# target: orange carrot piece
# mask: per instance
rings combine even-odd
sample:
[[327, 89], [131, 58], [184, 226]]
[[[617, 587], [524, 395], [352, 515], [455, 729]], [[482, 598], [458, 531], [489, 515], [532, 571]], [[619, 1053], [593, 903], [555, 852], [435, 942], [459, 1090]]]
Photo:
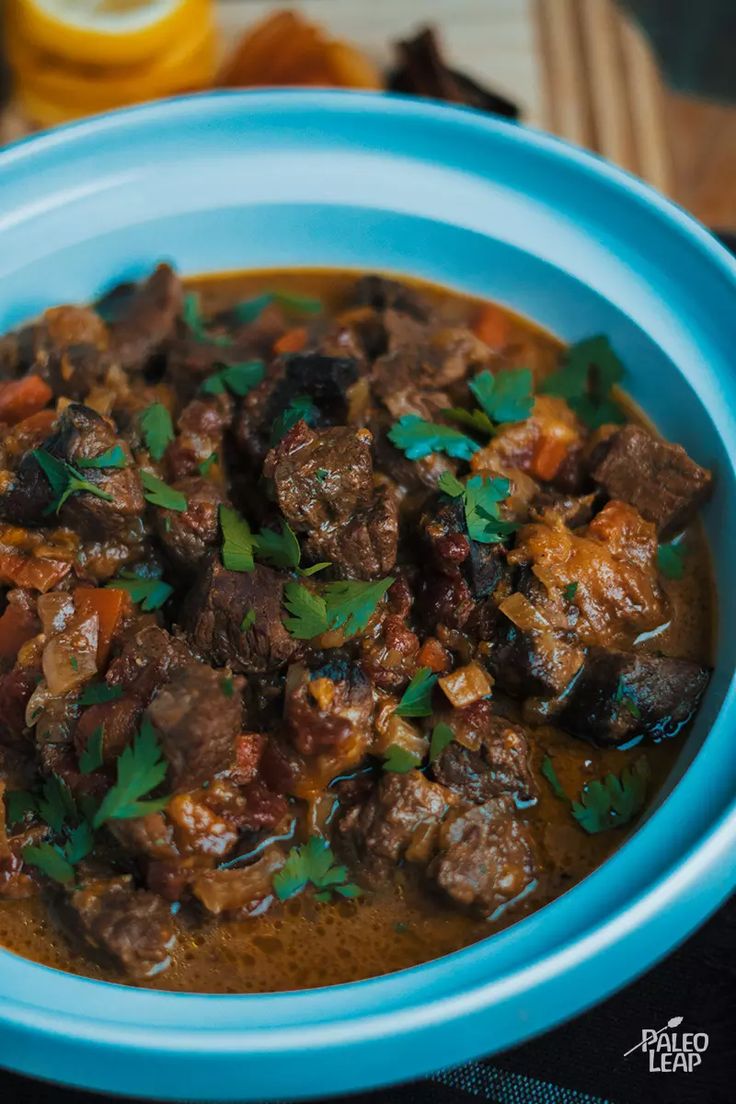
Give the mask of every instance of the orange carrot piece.
[[451, 657], [440, 641], [433, 637], [429, 637], [425, 640], [416, 657], [417, 668], [428, 667], [435, 673], [443, 673], [450, 670], [452, 664]]
[[472, 327], [473, 333], [490, 347], [496, 349], [501, 348], [508, 343], [510, 326], [508, 316], [498, 307], [492, 304], [487, 304], [482, 307]]
[[305, 346], [308, 336], [306, 328], [302, 327], [297, 327], [285, 332], [274, 344], [274, 352], [278, 354], [299, 352]]
[[0, 582], [6, 585], [38, 590], [43, 593], [55, 586], [70, 570], [71, 565], [65, 562], [49, 559], [36, 558], [14, 553], [0, 553]]
[[19, 649], [37, 633], [37, 623], [32, 613], [13, 603], [9, 603], [0, 619], [0, 658], [13, 661], [16, 659]]
[[96, 612], [99, 618], [97, 666], [102, 668], [107, 660], [113, 636], [129, 603], [128, 595], [124, 590], [86, 587], [76, 587], [73, 593], [75, 608], [84, 618]]
[[52, 398], [53, 393], [50, 387], [37, 375], [29, 375], [21, 379], [9, 381], [0, 384], [0, 422], [9, 425], [13, 425], [42, 410]]
[[531, 471], [532, 475], [542, 480], [547, 481], [554, 478], [565, 459], [568, 453], [569, 443], [554, 437], [542, 437], [537, 444], [532, 462]]

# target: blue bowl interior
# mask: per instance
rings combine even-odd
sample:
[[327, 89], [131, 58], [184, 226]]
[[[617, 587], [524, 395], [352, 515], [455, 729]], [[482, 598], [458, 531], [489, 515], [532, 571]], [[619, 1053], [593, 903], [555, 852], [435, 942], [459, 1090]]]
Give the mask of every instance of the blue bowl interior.
[[386, 98], [328, 94], [265, 93], [192, 99], [121, 114], [22, 145], [0, 159], [0, 330], [13, 326], [55, 303], [90, 299], [118, 281], [142, 275], [163, 258], [187, 273], [283, 266], [336, 266], [406, 273], [500, 301], [569, 341], [604, 331], [630, 370], [626, 388], [664, 433], [717, 473], [716, 492], [704, 515], [720, 592], [716, 671], [699, 716], [660, 804], [628, 845], [569, 894], [503, 934], [443, 960], [383, 979], [309, 994], [224, 998], [138, 992], [68, 977], [0, 952], [0, 1038], [13, 1038], [11, 1066], [97, 1088], [154, 1095], [250, 1099], [348, 1090], [415, 1074], [512, 1044], [599, 998], [647, 966], [713, 909], [734, 882], [733, 862], [724, 866], [726, 821], [736, 788], [736, 760], [729, 728], [736, 650], [734, 591], [727, 583], [736, 539], [734, 468], [734, 265], [695, 224], [626, 176], [550, 139], [468, 113]]

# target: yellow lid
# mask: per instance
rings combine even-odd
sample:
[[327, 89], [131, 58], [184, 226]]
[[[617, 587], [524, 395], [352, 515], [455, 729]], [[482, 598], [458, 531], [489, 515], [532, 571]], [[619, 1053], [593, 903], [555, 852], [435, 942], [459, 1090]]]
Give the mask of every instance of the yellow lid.
[[189, 37], [191, 20], [201, 18], [203, 8], [212, 9], [211, 0], [146, 0], [13, 0], [8, 7], [8, 15], [19, 33], [29, 44], [69, 60], [109, 65], [129, 65], [151, 59], [180, 36]]

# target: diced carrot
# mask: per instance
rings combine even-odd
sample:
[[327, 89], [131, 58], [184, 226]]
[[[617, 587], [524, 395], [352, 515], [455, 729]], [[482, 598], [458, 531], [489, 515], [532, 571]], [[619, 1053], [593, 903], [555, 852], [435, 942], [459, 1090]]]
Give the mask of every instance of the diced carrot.
[[0, 553], [0, 580], [3, 584], [37, 590], [43, 593], [55, 586], [70, 570], [71, 565], [61, 561], [31, 557], [13, 553]]
[[291, 353], [299, 352], [303, 348], [306, 343], [308, 335], [305, 327], [297, 327], [285, 332], [275, 343], [273, 348], [276, 354]]
[[452, 662], [450, 655], [441, 643], [435, 637], [428, 637], [417, 654], [417, 668], [429, 667], [432, 672], [439, 673], [449, 671]]
[[567, 456], [569, 449], [569, 443], [556, 437], [546, 437], [542, 436], [536, 447], [531, 466], [531, 474], [540, 479], [545, 481], [553, 479]]
[[9, 425], [13, 425], [42, 410], [49, 402], [54, 394], [51, 389], [38, 375], [29, 375], [21, 379], [9, 381], [0, 384], [0, 422]]
[[502, 348], [508, 343], [510, 326], [508, 316], [498, 307], [492, 304], [486, 304], [482, 308], [472, 327], [473, 333], [490, 347], [496, 349]]
[[493, 679], [477, 662], [473, 661], [465, 666], [457, 668], [450, 674], [439, 679], [439, 685], [454, 708], [463, 708], [490, 695], [493, 687]]
[[36, 635], [37, 623], [31, 611], [11, 602], [7, 606], [0, 619], [0, 658], [14, 661], [22, 645]]
[[75, 608], [83, 617], [95, 613], [99, 616], [99, 623], [97, 659], [99, 668], [103, 668], [109, 654], [112, 638], [129, 603], [129, 597], [125, 591], [111, 588], [76, 587], [73, 593]]

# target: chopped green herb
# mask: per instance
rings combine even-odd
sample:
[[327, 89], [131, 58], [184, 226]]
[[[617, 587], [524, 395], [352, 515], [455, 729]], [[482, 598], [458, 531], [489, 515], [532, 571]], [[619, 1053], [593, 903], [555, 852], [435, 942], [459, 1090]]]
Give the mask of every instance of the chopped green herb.
[[104, 703], [120, 699], [123, 693], [122, 688], [116, 685], [111, 685], [101, 682], [94, 682], [88, 684], [84, 689], [79, 699], [79, 705], [85, 706]]
[[121, 446], [117, 444], [96, 457], [90, 458], [83, 458], [78, 461], [78, 467], [81, 469], [124, 469], [127, 465], [126, 457]]
[[198, 464], [198, 469], [201, 475], [205, 478], [209, 476], [212, 466], [218, 462], [218, 455], [216, 452], [212, 452], [208, 458]]
[[236, 320], [244, 324], [250, 324], [258, 318], [264, 309], [274, 301], [274, 297], [273, 293], [263, 293], [251, 299], [242, 302], [233, 309], [233, 314]]
[[439, 489], [451, 497], [463, 499], [466, 524], [470, 538], [479, 543], [499, 543], [518, 528], [517, 523], [500, 520], [498, 504], [508, 497], [510, 489], [510, 481], [504, 478], [494, 478], [478, 475], [471, 476], [464, 485], [451, 473], [443, 472], [438, 483]]
[[299, 574], [304, 577], [309, 577], [314, 575], [323, 570], [332, 566], [332, 561], [323, 561], [310, 566], [306, 568], [302, 568], [300, 567], [297, 569]]
[[35, 795], [27, 791], [21, 790], [14, 791], [6, 791], [5, 795], [6, 815], [7, 825], [11, 827], [22, 820], [28, 812], [35, 812], [37, 808], [37, 799]]
[[60, 776], [53, 774], [44, 781], [41, 795], [37, 801], [37, 807], [39, 814], [46, 824], [56, 833], [60, 833], [65, 824], [76, 820], [78, 815], [74, 799], [68, 786]]
[[533, 375], [530, 369], [512, 369], [500, 369], [495, 375], [487, 370], [481, 372], [467, 384], [486, 415], [495, 423], [516, 422], [525, 420], [531, 412], [534, 402], [533, 393]]
[[232, 339], [226, 336], [218, 335], [213, 335], [207, 332], [205, 324], [200, 312], [199, 296], [195, 293], [187, 293], [184, 298], [182, 313], [182, 318], [196, 339], [205, 342], [222, 346], [232, 345]]
[[103, 763], [103, 755], [104, 725], [98, 725], [90, 736], [84, 749], [79, 759], [79, 764], [80, 772], [85, 775], [89, 774], [101, 767]]
[[225, 567], [229, 570], [240, 572], [252, 572], [254, 568], [254, 561], [253, 556], [255, 540], [248, 523], [238, 512], [231, 508], [221, 505], [219, 510], [220, 524], [223, 536], [222, 553], [222, 560]]
[[284, 590], [286, 610], [293, 616], [286, 619], [285, 624], [289, 632], [298, 639], [310, 639], [329, 630], [342, 629], [346, 638], [364, 630], [373, 614], [378, 603], [395, 580], [390, 578], [368, 582], [354, 581], [340, 581], [326, 584], [322, 595], [316, 594], [300, 583], [288, 583]]
[[251, 628], [252, 628], [256, 621], [256, 613], [254, 609], [250, 608], [246, 612], [240, 624], [241, 631], [245, 633]]
[[285, 626], [292, 636], [297, 639], [308, 640], [327, 631], [329, 627], [325, 600], [302, 584], [290, 581], [284, 588], [284, 604], [290, 616], [285, 619]]
[[650, 772], [646, 758], [642, 756], [624, 769], [619, 777], [610, 772], [604, 779], [589, 782], [584, 786], [579, 800], [572, 804], [572, 814], [587, 833], [592, 834], [628, 824], [644, 807]]
[[393, 744], [389, 746], [384, 755], [383, 768], [384, 772], [401, 773], [407, 773], [411, 770], [419, 766], [421, 762], [421, 757], [414, 753], [397, 744]]
[[312, 401], [309, 396], [296, 396], [273, 422], [270, 440], [272, 446], [278, 444], [290, 429], [297, 424], [300, 420], [304, 420], [308, 425], [314, 425], [319, 415], [319, 411]]
[[220, 685], [224, 696], [228, 698], [232, 698], [234, 694], [234, 684], [232, 676], [226, 676], [221, 680]]
[[37, 845], [28, 845], [22, 849], [23, 860], [30, 865], [34, 866], [53, 880], [63, 884], [68, 884], [74, 880], [74, 868], [67, 860], [60, 848], [50, 843], [45, 842]]
[[146, 470], [141, 470], [140, 475], [144, 490], [144, 496], [147, 501], [155, 506], [177, 512], [184, 512], [187, 508], [187, 499], [181, 492], [176, 490]]
[[253, 544], [256, 555], [268, 563], [277, 568], [288, 570], [297, 568], [300, 562], [301, 550], [296, 536], [288, 524], [282, 520], [281, 535], [270, 529], [264, 529], [258, 534], [253, 536]]
[[556, 797], [564, 801], [569, 802], [567, 795], [557, 775], [551, 758], [547, 755], [543, 759], [541, 767], [541, 773], [548, 781]]
[[113, 501], [113, 496], [82, 477], [79, 471], [67, 463], [61, 461], [42, 449], [34, 449], [31, 454], [42, 469], [51, 486], [55, 498], [43, 511], [45, 515], [59, 512], [64, 504], [71, 495], [79, 493], [89, 493], [105, 501]]
[[432, 763], [436, 761], [445, 749], [454, 740], [454, 734], [452, 728], [447, 724], [443, 722], [439, 722], [433, 727], [430, 744], [429, 758]]
[[674, 579], [680, 579], [684, 576], [685, 562], [685, 548], [679, 543], [659, 544], [657, 554], [657, 565], [660, 572], [665, 578]]
[[622, 381], [625, 373], [621, 362], [613, 350], [607, 337], [600, 335], [573, 344], [568, 349], [561, 367], [551, 374], [541, 385], [540, 392], [564, 398], [582, 421], [592, 429], [608, 423], [620, 423], [625, 420], [621, 409], [610, 396], [611, 388]]
[[170, 442], [174, 440], [174, 431], [170, 411], [161, 402], [155, 402], [140, 413], [139, 420], [140, 426], [144, 441], [152, 458], [157, 461], [161, 460]]
[[94, 817], [93, 827], [98, 828], [107, 821], [113, 819], [127, 819], [145, 815], [165, 807], [169, 799], [141, 800], [162, 782], [169, 767], [162, 754], [154, 729], [148, 719], [144, 718], [140, 731], [131, 745], [124, 750], [117, 760], [117, 781], [106, 794]]
[[432, 715], [432, 693], [437, 680], [437, 675], [432, 673], [430, 667], [422, 667], [415, 673], [394, 712], [399, 716], [414, 717], [422, 717]]
[[318, 482], [324, 483], [327, 478], [329, 474], [328, 470], [323, 468], [318, 468], [315, 473], [315, 476]]
[[461, 407], [451, 407], [449, 408], [443, 408], [442, 413], [451, 420], [459, 424], [467, 426], [474, 431], [492, 436], [496, 433], [497, 428], [488, 416], [483, 411], [476, 409], [469, 411]]
[[68, 839], [63, 849], [65, 858], [71, 865], [75, 865], [88, 855], [94, 846], [94, 834], [91, 826], [87, 821], [83, 821], [68, 832]]
[[160, 579], [131, 577], [116, 578], [105, 585], [114, 589], [121, 589], [127, 592], [134, 603], [140, 603], [143, 611], [150, 612], [161, 608], [173, 592], [173, 587]]
[[264, 374], [264, 363], [260, 360], [254, 359], [246, 362], [222, 366], [205, 380], [201, 386], [201, 391], [207, 394], [219, 394], [227, 390], [239, 397], [243, 397], [258, 384], [262, 381]]
[[316, 298], [281, 292], [265, 293], [239, 304], [233, 312], [237, 320], [245, 324], [255, 321], [267, 306], [275, 302], [294, 313], [306, 315], [315, 315], [322, 311], [322, 302]]
[[291, 898], [302, 892], [310, 884], [319, 891], [318, 899], [324, 901], [329, 899], [329, 894], [334, 891], [347, 898], [354, 898], [360, 895], [360, 889], [353, 884], [347, 882], [347, 870], [345, 866], [335, 864], [335, 858], [327, 841], [319, 836], [311, 836], [305, 845], [292, 847], [281, 870], [276, 873], [273, 879], [273, 887], [278, 898], [283, 901]]
[[641, 719], [641, 712], [634, 698], [631, 693], [627, 691], [625, 680], [622, 676], [618, 682], [614, 699], [617, 703], [622, 704], [625, 709], [637, 720]]
[[436, 452], [443, 452], [452, 457], [467, 460], [480, 448], [476, 442], [452, 427], [429, 422], [414, 414], [406, 414], [397, 421], [388, 432], [388, 437], [395, 446], [403, 451], [409, 460], [418, 460]]
[[69, 659], [70, 665], [72, 669], [77, 674], [79, 670], [79, 665], [77, 657], [75, 655], [71, 655]]
[[445, 471], [441, 473], [438, 483], [438, 488], [450, 497], [460, 497], [464, 495], [465, 489], [464, 485], [460, 482], [454, 474], [449, 471]]
[[571, 602], [574, 600], [578, 589], [578, 581], [573, 581], [563, 587], [563, 595], [566, 601]]

